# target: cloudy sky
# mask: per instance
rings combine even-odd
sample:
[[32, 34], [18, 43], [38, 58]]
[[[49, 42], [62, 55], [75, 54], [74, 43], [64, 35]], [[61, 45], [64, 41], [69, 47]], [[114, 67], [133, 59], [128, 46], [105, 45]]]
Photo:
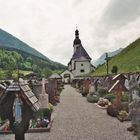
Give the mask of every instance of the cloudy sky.
[[73, 51], [73, 47], [74, 33], [77, 25], [80, 33], [80, 38], [84, 47], [87, 51], [93, 60], [96, 60], [99, 56], [105, 52], [113, 51], [121, 47], [126, 47], [130, 43], [140, 37], [140, 0], [11, 0], [13, 1], [5, 0], [0, 0], [0, 28], [10, 33], [25, 42], [29, 45], [36, 49], [51, 59], [55, 61], [60, 62], [66, 65], [69, 61], [72, 56]]

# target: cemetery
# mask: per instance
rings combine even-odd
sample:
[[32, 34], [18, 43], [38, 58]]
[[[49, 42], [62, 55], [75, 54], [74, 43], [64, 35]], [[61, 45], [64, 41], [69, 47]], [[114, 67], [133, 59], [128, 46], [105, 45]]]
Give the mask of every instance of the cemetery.
[[15, 140], [24, 140], [25, 138], [24, 134], [27, 133], [32, 133], [49, 132], [51, 128], [53, 120], [53, 106], [56, 106], [60, 101], [60, 94], [63, 88], [62, 80], [61, 77], [50, 76], [48, 79], [42, 79], [42, 81], [38, 81], [37, 79], [32, 77], [28, 78], [31, 80], [24, 80], [20, 78], [18, 81], [3, 81], [0, 85], [0, 134], [10, 134], [14, 133], [15, 135]]
[[[13, 52], [1, 50], [1, 59], [3, 63], [1, 65], [3, 68], [0, 73], [1, 79], [6, 79], [0, 81], [0, 139], [7, 140], [15, 139], [16, 140], [28, 140], [33, 139], [44, 140], [48, 139], [53, 140], [99, 140], [140, 140], [140, 77], [139, 66], [136, 67], [137, 70], [130, 72], [126, 70], [126, 72], [118, 71], [118, 67], [114, 64], [111, 71], [109, 67], [113, 58], [109, 57], [108, 53], [105, 53], [105, 62], [96, 68], [91, 61], [92, 59], [84, 48], [80, 38], [78, 29], [76, 26], [75, 37], [73, 43], [73, 53], [66, 67], [61, 64], [52, 61], [35, 50], [22, 42], [19, 42], [29, 49], [31, 54], [23, 52], [20, 54]], [[118, 55], [125, 54], [134, 45], [131, 44]], [[25, 72], [23, 69], [29, 70], [27, 75], [19, 72]], [[13, 60], [7, 59], [9, 54], [10, 57], [16, 56]], [[34, 56], [33, 52], [38, 55]], [[12, 66], [10, 68], [6, 66]]]
[[[131, 122], [131, 126], [126, 129], [129, 131], [133, 131], [133, 135], [137, 135], [138, 139], [140, 139], [140, 124], [139, 126], [140, 120], [140, 111], [139, 113], [140, 107], [140, 73], [138, 72], [136, 73], [128, 73], [113, 75], [89, 77], [85, 77], [81, 80], [82, 79], [77, 80], [79, 79], [73, 81], [72, 86], [78, 90], [81, 95], [81, 96], [86, 97], [88, 102], [93, 103], [99, 108], [101, 109], [105, 109], [107, 114], [110, 116], [115, 117], [121, 122], [127, 121]], [[86, 86], [90, 84], [90, 86]]]
[[[45, 133], [50, 132], [53, 124], [53, 120], [57, 119], [57, 112], [54, 118], [53, 113], [57, 108], [57, 104], [59, 108], [63, 103], [61, 103], [61, 96], [64, 98], [64, 93], [61, 95], [61, 92], [68, 91], [67, 96], [68, 96], [70, 90], [67, 90], [68, 86], [66, 83], [65, 87], [61, 75], [54, 73], [47, 79], [43, 78], [41, 81], [37, 80], [35, 76], [28, 77], [28, 79], [24, 80], [20, 78], [18, 81], [5, 81], [1, 82], [0, 87], [0, 135], [9, 134], [15, 134], [15, 140], [20, 140], [19, 139], [25, 140], [25, 134], [32, 133], [30, 134]], [[86, 99], [85, 104], [92, 104], [95, 106], [93, 110], [102, 110], [106, 112], [104, 115], [113, 117], [114, 118], [123, 125], [124, 122], [129, 122], [129, 124], [125, 131], [129, 131], [139, 139], [140, 135], [140, 120], [139, 118], [140, 114], [139, 110], [140, 100], [139, 93], [140, 95], [140, 73], [124, 73], [126, 74], [121, 74], [101, 76], [84, 76], [78, 77], [72, 80], [70, 84], [71, 88], [77, 92], [82, 97], [80, 98]]]
[[[117, 73], [117, 67], [113, 67], [112, 73], [110, 73], [108, 68], [109, 64], [108, 54], [106, 52], [106, 70], [105, 68], [106, 74], [99, 74], [91, 75], [95, 72], [95, 68], [91, 63], [91, 58], [83, 46], [79, 37], [79, 31], [76, 27], [75, 38], [73, 42], [73, 54], [66, 69], [60, 73], [47, 71], [47, 76], [45, 76], [46, 70], [37, 68], [38, 73], [31, 72], [25, 76], [19, 74], [19, 68], [17, 71], [17, 78], [10, 78], [13, 80], [2, 80], [0, 83], [0, 139], [14, 136], [15, 140], [21, 140], [37, 138], [43, 140], [47, 138], [55, 140], [61, 139], [68, 140], [75, 140], [79, 139], [84, 140], [111, 140], [109, 139], [116, 140], [132, 140], [140, 139], [140, 72], [122, 73], [121, 72]], [[49, 66], [43, 60], [39, 60], [40, 66], [41, 67]], [[32, 62], [33, 58], [28, 59], [28, 64]]]

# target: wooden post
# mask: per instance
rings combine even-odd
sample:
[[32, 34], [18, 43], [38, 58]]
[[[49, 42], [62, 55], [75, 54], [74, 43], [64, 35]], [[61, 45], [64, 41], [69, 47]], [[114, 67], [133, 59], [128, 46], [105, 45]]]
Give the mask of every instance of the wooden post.
[[119, 107], [121, 104], [121, 100], [122, 92], [122, 88], [120, 84], [119, 84], [117, 88], [116, 95], [116, 101], [115, 102], [117, 107]]
[[108, 71], [108, 53], [106, 53], [106, 68], [107, 76], [109, 72]]

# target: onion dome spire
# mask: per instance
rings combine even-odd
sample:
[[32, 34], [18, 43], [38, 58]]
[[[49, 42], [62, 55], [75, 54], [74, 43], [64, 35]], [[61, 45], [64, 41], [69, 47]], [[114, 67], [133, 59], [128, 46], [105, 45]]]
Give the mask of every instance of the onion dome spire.
[[79, 32], [77, 28], [77, 25], [76, 27], [75, 36], [74, 45], [80, 44], [79, 45], [81, 44], [81, 40], [79, 38]]

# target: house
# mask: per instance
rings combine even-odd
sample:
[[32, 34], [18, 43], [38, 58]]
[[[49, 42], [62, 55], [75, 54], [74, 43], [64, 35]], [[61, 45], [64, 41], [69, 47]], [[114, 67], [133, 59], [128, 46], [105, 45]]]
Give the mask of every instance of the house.
[[82, 45], [81, 41], [79, 37], [79, 32], [76, 28], [75, 34], [75, 38], [73, 44], [73, 54], [71, 59], [69, 63], [68, 64], [68, 70], [72, 73], [74, 77], [83, 75], [88, 74], [91, 70], [91, 59], [89, 55], [86, 51]]

